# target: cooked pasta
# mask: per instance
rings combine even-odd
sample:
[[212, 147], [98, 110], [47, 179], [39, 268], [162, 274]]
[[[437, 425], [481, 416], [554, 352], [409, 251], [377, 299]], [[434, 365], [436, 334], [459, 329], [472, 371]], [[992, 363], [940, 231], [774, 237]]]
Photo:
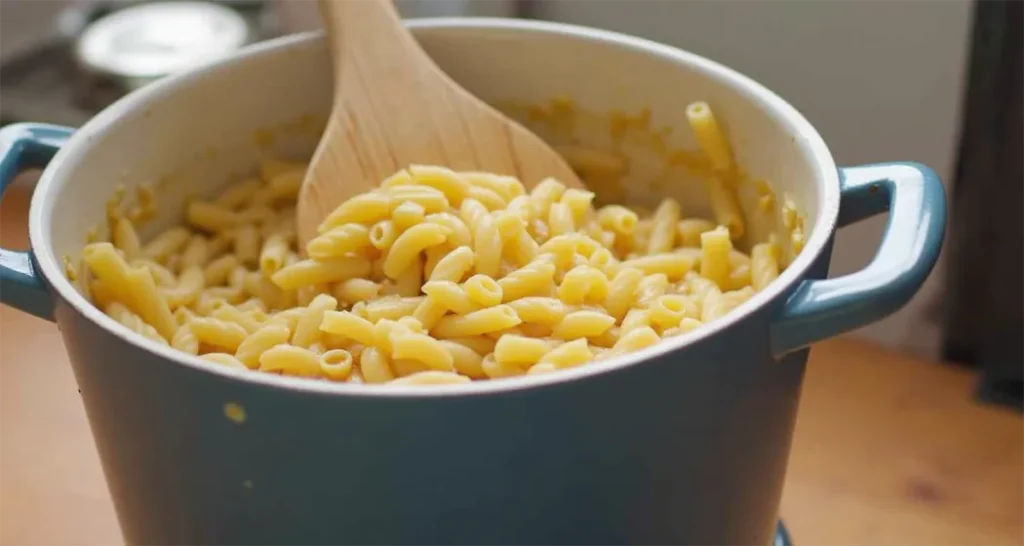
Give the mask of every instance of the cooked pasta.
[[[140, 220], [156, 215], [148, 193], [145, 214], [120, 211], [120, 194], [107, 204], [109, 242], [90, 242], [84, 249], [82, 281], [94, 303], [115, 320], [145, 338], [219, 365], [237, 369], [363, 384], [436, 385], [550, 373], [631, 352], [692, 331], [723, 316], [774, 282], [785, 266], [777, 240], [751, 241], [736, 195], [737, 166], [725, 135], [707, 103], [694, 103], [685, 112], [713, 174], [705, 179], [713, 219], [687, 215], [687, 203], [666, 197], [652, 210], [613, 204], [595, 206], [595, 193], [545, 179], [529, 190], [513, 176], [479, 172], [457, 172], [443, 166], [412, 165], [385, 179], [378, 188], [341, 202], [319, 225], [318, 234], [301, 249], [296, 236], [295, 203], [306, 165], [269, 160], [260, 165], [260, 176], [243, 179], [209, 200], [191, 199], [184, 208], [184, 221], [142, 242]], [[585, 172], [621, 176], [630, 165], [619, 156], [573, 145], [571, 162]], [[792, 247], [798, 250], [807, 234], [792, 199], [786, 196], [778, 213]], [[758, 180], [759, 206], [776, 202], [766, 182]]]

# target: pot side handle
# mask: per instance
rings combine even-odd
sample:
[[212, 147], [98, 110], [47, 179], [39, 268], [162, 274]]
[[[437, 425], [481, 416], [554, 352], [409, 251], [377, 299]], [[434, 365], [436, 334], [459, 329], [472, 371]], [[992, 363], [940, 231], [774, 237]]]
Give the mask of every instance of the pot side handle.
[[[46, 124], [28, 123], [17, 123], [0, 128], [0, 198], [19, 172], [27, 168], [44, 167], [74, 131], [69, 128]], [[41, 318], [53, 320], [53, 304], [52, 299], [40, 275], [36, 272], [30, 251], [17, 251], [0, 248], [0, 302]]]
[[771, 328], [772, 351], [776, 357], [876, 321], [896, 311], [907, 303], [918, 290], [936, 263], [944, 235], [946, 219], [946, 199], [940, 179], [931, 168], [917, 163], [902, 162], [867, 165], [840, 169], [841, 195], [838, 228], [887, 211], [889, 216], [878, 253], [865, 269], [839, 278], [803, 281], [789, 297]]

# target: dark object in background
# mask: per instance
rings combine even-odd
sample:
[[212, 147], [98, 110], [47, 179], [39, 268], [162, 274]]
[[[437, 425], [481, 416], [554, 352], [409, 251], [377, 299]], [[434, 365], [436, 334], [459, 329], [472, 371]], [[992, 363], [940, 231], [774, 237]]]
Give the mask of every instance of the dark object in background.
[[[87, 27], [101, 17], [128, 7], [155, 3], [162, 0], [68, 0], [69, 6], [54, 17], [53, 34], [17, 51], [12, 55], [0, 56], [0, 126], [20, 121], [37, 121], [77, 127], [128, 91], [121, 82], [82, 70], [74, 56], [74, 43]], [[255, 41], [282, 35], [282, 13], [278, 12], [279, 3], [272, 0], [206, 0], [236, 10], [247, 19]], [[520, 16], [532, 14], [531, 5], [536, 0], [515, 0], [512, 11]], [[312, 3], [316, 0], [294, 0]]]
[[[87, 26], [101, 18], [118, 10], [149, 2], [137, 0], [79, 0], [61, 12], [54, 20], [51, 27], [39, 29], [39, 41], [34, 47], [4, 62], [0, 67], [0, 125], [21, 121], [39, 121], [74, 127], [80, 126], [105, 107], [129, 91], [115, 79], [101, 76], [84, 69], [75, 57], [75, 42]], [[211, 3], [224, 5], [234, 10], [248, 22], [255, 39], [265, 39], [278, 35], [277, 22], [273, 10], [267, 8], [268, 0], [206, 0]]]
[[1022, 71], [1024, 64], [1024, 4], [1018, 0], [976, 2], [967, 91], [965, 95], [959, 154], [953, 192], [950, 240], [944, 321], [944, 358], [977, 367], [983, 372], [978, 395], [984, 400], [1024, 409], [1024, 265], [1024, 190], [1022, 126], [1024, 122]]

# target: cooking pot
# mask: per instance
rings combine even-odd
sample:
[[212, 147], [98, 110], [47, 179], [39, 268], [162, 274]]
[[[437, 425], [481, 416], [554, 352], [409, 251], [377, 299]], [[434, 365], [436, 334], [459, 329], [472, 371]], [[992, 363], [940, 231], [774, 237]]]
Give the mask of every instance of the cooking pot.
[[[252, 167], [270, 140], [283, 154], [310, 154], [317, 132], [299, 130], [330, 109], [330, 70], [323, 39], [315, 34], [290, 36], [248, 48], [235, 56], [147, 86], [109, 107], [79, 130], [24, 123], [3, 128], [0, 180], [5, 188], [21, 167], [47, 166], [34, 192], [29, 221], [31, 251], [2, 253], [2, 302], [58, 323], [71, 360], [123, 532], [128, 543], [467, 543], [631, 543], [768, 544], [773, 536], [809, 344], [857, 328], [897, 310], [911, 298], [936, 262], [945, 223], [944, 193], [934, 171], [913, 162], [837, 168], [822, 138], [796, 110], [763, 86], [725, 67], [682, 50], [611, 32], [543, 22], [455, 18], [410, 22], [417, 39], [452, 77], [486, 100], [540, 103], [569, 96], [580, 110], [636, 112], [648, 107], [654, 124], [677, 128], [672, 137], [686, 142], [685, 105], [694, 100], [708, 101], [728, 129], [739, 163], [803, 209], [807, 243], [775, 282], [717, 322], [638, 352], [553, 374], [432, 387], [397, 387], [339, 384], [233, 370], [174, 351], [136, 335], [92, 306], [65, 275], [64, 256], [76, 262], [89, 229], [104, 218], [104, 204], [120, 185], [157, 182], [161, 210], [153, 229], [178, 217], [185, 195], [214, 193], [230, 176]], [[890, 217], [877, 256], [864, 270], [837, 278], [826, 278], [833, 237], [839, 227], [886, 211]]]

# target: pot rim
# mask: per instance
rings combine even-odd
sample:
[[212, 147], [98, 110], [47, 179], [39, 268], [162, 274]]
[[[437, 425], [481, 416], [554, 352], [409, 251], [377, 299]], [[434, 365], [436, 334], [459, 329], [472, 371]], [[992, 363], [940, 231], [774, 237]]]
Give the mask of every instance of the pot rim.
[[595, 41], [656, 56], [681, 65], [690, 65], [751, 97], [790, 125], [799, 148], [811, 153], [821, 186], [818, 199], [817, 218], [804, 248], [774, 282], [726, 315], [710, 324], [634, 352], [549, 374], [527, 375], [453, 385], [408, 386], [337, 383], [231, 369], [153, 342], [129, 330], [98, 309], [71, 285], [49, 243], [48, 219], [57, 197], [57, 180], [74, 174], [62, 172], [66, 162], [87, 152], [93, 141], [121, 117], [198, 80], [226, 65], [252, 61], [274, 50], [298, 48], [324, 38], [319, 31], [294, 34], [248, 46], [233, 55], [180, 74], [163, 78], [116, 101], [77, 130], [44, 170], [32, 198], [29, 219], [29, 237], [34, 256], [48, 284], [79, 313], [122, 340], [170, 361], [168, 365], [179, 365], [259, 387], [325, 395], [404, 399], [477, 396], [556, 386], [624, 370], [677, 351], [725, 331], [792, 288], [821, 253], [836, 228], [840, 200], [839, 173], [828, 148], [817, 131], [793, 106], [756, 81], [719, 63], [681, 49], [621, 33], [561, 23], [484, 17], [448, 17], [407, 20], [408, 26], [417, 32], [481, 29], [525, 35], [556, 36], [572, 40]]

